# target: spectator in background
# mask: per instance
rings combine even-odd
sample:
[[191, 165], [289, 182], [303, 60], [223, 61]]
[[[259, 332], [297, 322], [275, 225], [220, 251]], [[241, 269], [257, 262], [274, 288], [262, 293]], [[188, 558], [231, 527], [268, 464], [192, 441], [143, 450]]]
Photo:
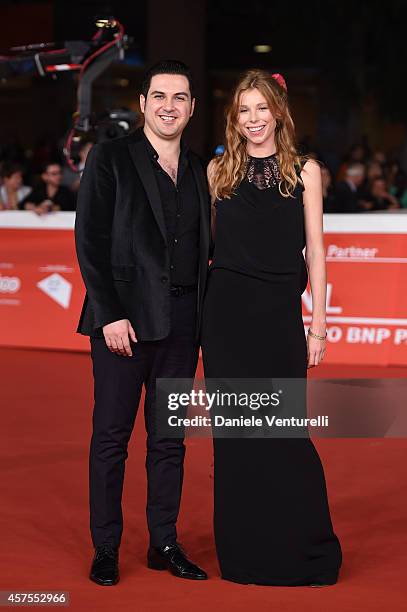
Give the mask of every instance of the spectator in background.
[[407, 208], [407, 175], [402, 169], [399, 163], [396, 161], [389, 165], [387, 178], [388, 190], [390, 194], [396, 197], [400, 204], [401, 208]]
[[373, 162], [377, 162], [382, 168], [386, 165], [387, 159], [386, 155], [383, 151], [379, 150], [373, 154], [372, 159]]
[[2, 183], [0, 190], [0, 210], [16, 210], [19, 208], [19, 204], [23, 201], [25, 197], [29, 195], [32, 189], [30, 187], [23, 184], [23, 170], [22, 166], [16, 163], [8, 163], [4, 163], [1, 171]]
[[345, 180], [339, 181], [336, 187], [336, 212], [341, 213], [354, 213], [361, 212], [369, 207], [365, 203], [360, 200], [358, 190], [363, 183], [365, 175], [365, 168], [363, 164], [355, 162], [349, 165], [346, 170], [345, 176]]
[[20, 204], [21, 209], [34, 211], [37, 215], [42, 215], [52, 211], [68, 211], [75, 210], [75, 199], [71, 191], [67, 188], [61, 185], [62, 179], [62, 169], [59, 163], [50, 162], [45, 164], [41, 175], [42, 183], [31, 192]]
[[351, 149], [345, 161], [341, 165], [338, 172], [336, 179], [338, 181], [342, 181], [346, 180], [346, 171], [349, 166], [356, 163], [364, 164], [366, 160], [367, 156], [367, 151], [365, 146], [361, 144], [355, 144]]
[[81, 144], [79, 150], [79, 155], [80, 161], [78, 166], [80, 175], [81, 176], [84, 169], [87, 157], [93, 145], [93, 142], [84, 140]]
[[332, 176], [330, 171], [327, 167], [322, 165], [321, 168], [322, 192], [323, 194], [323, 213], [332, 213], [336, 212], [335, 207], [335, 196], [333, 186]]
[[[359, 189], [359, 195], [361, 199], [365, 202], [371, 202], [371, 188], [373, 183], [376, 179], [384, 177], [384, 170], [378, 161], [370, 161], [366, 167], [366, 175], [363, 183]], [[371, 208], [366, 204], [367, 209]]]
[[369, 185], [370, 185], [371, 182], [377, 178], [382, 178], [383, 176], [383, 168], [381, 164], [377, 161], [371, 161], [367, 164], [366, 171], [366, 179]]
[[387, 189], [385, 179], [382, 177], [377, 177], [371, 182], [370, 192], [367, 197], [368, 200], [371, 204], [370, 210], [382, 210], [400, 208], [400, 205], [396, 197], [390, 194]]
[[93, 145], [92, 141], [85, 139], [80, 142], [78, 153], [79, 159], [78, 168], [79, 172], [76, 172], [67, 165], [64, 167], [63, 174], [62, 184], [66, 186], [75, 193], [79, 190], [80, 181], [85, 165], [88, 154], [91, 149]]

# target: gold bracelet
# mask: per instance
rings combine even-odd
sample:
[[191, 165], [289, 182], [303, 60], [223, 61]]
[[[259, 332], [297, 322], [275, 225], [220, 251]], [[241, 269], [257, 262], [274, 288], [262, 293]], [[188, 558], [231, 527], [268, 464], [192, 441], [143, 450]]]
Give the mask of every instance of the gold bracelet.
[[325, 340], [327, 336], [327, 331], [325, 335], [326, 336], [321, 336], [316, 334], [312, 332], [310, 328], [308, 329], [308, 333], [310, 336], [320, 340]]

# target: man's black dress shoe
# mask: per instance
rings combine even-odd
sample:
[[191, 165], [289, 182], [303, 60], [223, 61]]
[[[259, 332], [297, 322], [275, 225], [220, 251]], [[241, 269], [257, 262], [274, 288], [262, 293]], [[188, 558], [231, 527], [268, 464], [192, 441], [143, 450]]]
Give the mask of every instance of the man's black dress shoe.
[[90, 579], [100, 585], [107, 586], [114, 586], [119, 580], [118, 553], [118, 548], [108, 544], [105, 544], [95, 547], [95, 554], [90, 573]]
[[178, 577], [196, 580], [207, 580], [207, 574], [200, 568], [188, 560], [188, 559], [178, 543], [173, 544], [160, 547], [150, 547], [147, 556], [148, 567], [151, 569], [162, 570], [168, 569], [173, 574]]

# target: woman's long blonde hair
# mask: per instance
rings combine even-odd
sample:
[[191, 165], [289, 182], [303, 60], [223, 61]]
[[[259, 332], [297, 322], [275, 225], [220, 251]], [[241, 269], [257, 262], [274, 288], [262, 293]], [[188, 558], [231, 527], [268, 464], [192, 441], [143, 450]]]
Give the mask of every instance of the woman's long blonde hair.
[[236, 87], [226, 114], [226, 140], [224, 153], [212, 160], [209, 175], [209, 181], [212, 195], [214, 199], [230, 198], [234, 190], [244, 177], [248, 157], [245, 138], [239, 131], [238, 121], [241, 93], [251, 89], [257, 89], [265, 98], [272, 114], [276, 120], [275, 137], [276, 151], [278, 156], [281, 178], [279, 186], [280, 193], [285, 197], [291, 196], [297, 184], [301, 179], [296, 172], [303, 159], [298, 153], [295, 144], [295, 127], [289, 109], [286, 90], [276, 79], [272, 74], [262, 70], [250, 70], [243, 75]]

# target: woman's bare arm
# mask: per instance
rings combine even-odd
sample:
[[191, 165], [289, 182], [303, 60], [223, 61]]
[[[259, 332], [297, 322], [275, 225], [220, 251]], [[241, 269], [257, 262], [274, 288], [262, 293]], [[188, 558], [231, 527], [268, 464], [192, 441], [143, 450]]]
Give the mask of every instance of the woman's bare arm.
[[[312, 296], [312, 318], [310, 327], [311, 331], [320, 336], [325, 336], [326, 330], [326, 274], [325, 251], [323, 239], [323, 206], [321, 172], [319, 164], [313, 160], [308, 160], [305, 164], [301, 174], [304, 185], [303, 199], [304, 205], [306, 244], [306, 253], [305, 257], [308, 269]], [[323, 359], [325, 348], [325, 341], [308, 336], [309, 362], [309, 367], [316, 365]]]

